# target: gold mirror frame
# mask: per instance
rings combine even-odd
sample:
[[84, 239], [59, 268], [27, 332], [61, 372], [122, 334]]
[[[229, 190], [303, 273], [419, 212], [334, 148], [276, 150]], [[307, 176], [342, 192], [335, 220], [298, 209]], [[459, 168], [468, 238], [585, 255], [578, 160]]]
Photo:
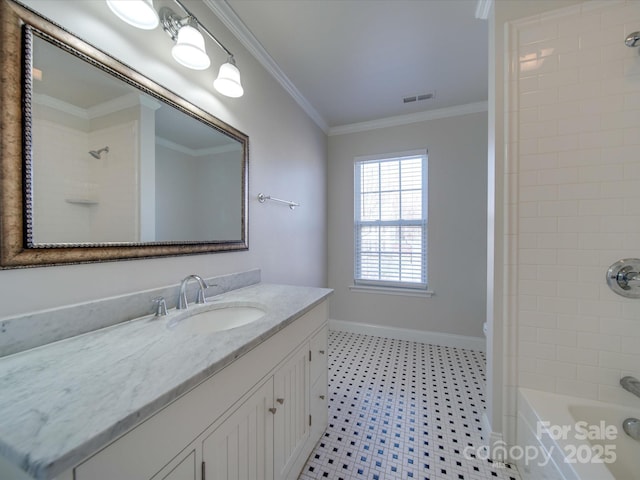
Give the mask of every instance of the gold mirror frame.
[[[0, 126], [1, 132], [0, 157], [0, 269], [122, 260], [244, 250], [248, 250], [248, 136], [130, 68], [32, 11], [10, 0], [1, 0], [0, 39], [2, 40], [0, 82]], [[78, 56], [104, 71], [239, 141], [243, 148], [241, 237], [240, 241], [194, 242], [119, 243], [113, 244], [29, 245], [27, 231], [30, 220], [27, 207], [29, 203], [26, 148], [30, 143], [27, 125], [32, 120], [23, 114], [30, 106], [25, 106], [26, 76], [23, 66], [31, 54], [28, 38], [33, 34], [30, 30], [36, 30], [39, 36], [72, 54]]]

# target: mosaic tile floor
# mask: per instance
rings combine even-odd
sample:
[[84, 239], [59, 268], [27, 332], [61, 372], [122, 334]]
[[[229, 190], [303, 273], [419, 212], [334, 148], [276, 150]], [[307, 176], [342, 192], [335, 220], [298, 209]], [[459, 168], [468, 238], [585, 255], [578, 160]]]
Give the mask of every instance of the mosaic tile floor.
[[299, 480], [331, 479], [336, 480], [383, 480], [388, 479], [455, 480], [521, 480], [515, 466], [493, 463], [476, 454], [481, 444], [481, 415], [484, 409], [485, 356], [482, 352], [341, 332], [329, 332], [329, 426], [301, 473]]

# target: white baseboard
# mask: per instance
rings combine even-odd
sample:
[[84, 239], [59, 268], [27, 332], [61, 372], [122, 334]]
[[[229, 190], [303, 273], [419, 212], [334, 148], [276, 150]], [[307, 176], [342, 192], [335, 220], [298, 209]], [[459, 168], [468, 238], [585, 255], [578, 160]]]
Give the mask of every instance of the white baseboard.
[[[494, 451], [496, 446], [504, 446], [504, 442], [503, 437], [501, 433], [492, 431], [492, 428], [488, 418], [486, 412], [481, 415], [481, 426], [483, 434], [486, 444], [489, 448], [490, 452]], [[493, 455], [490, 457], [493, 458]]]
[[424, 331], [383, 326], [353, 322], [349, 322], [329, 319], [329, 330], [349, 332], [402, 340], [414, 341], [425, 343], [466, 349], [486, 352], [486, 342], [485, 338], [457, 335], [428, 331]]
[[488, 450], [488, 457], [492, 459], [495, 462], [505, 462], [514, 463], [514, 459], [509, 458], [509, 451], [503, 437], [502, 433], [492, 431], [492, 428], [485, 411], [481, 417], [481, 426], [483, 434], [484, 445]]

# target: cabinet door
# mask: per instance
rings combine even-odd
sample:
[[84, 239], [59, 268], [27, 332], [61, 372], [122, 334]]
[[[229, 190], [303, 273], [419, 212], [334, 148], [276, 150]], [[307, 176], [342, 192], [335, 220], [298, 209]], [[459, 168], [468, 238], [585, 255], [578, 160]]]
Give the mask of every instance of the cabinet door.
[[203, 480], [273, 480], [273, 415], [270, 411], [273, 406], [273, 380], [270, 378], [249, 397], [214, 430], [203, 442], [202, 448], [203, 462]]
[[276, 478], [285, 478], [303, 447], [310, 431], [309, 402], [309, 355], [308, 344], [304, 344], [283, 364], [274, 372], [274, 393], [276, 412], [274, 416], [274, 465]]

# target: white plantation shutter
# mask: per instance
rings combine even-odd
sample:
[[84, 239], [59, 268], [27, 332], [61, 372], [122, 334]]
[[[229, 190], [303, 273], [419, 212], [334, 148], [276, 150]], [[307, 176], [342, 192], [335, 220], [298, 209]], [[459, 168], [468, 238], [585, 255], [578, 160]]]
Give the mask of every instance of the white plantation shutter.
[[391, 158], [356, 160], [355, 168], [355, 285], [427, 289], [427, 156], [424, 152], [419, 154], [409, 154]]

